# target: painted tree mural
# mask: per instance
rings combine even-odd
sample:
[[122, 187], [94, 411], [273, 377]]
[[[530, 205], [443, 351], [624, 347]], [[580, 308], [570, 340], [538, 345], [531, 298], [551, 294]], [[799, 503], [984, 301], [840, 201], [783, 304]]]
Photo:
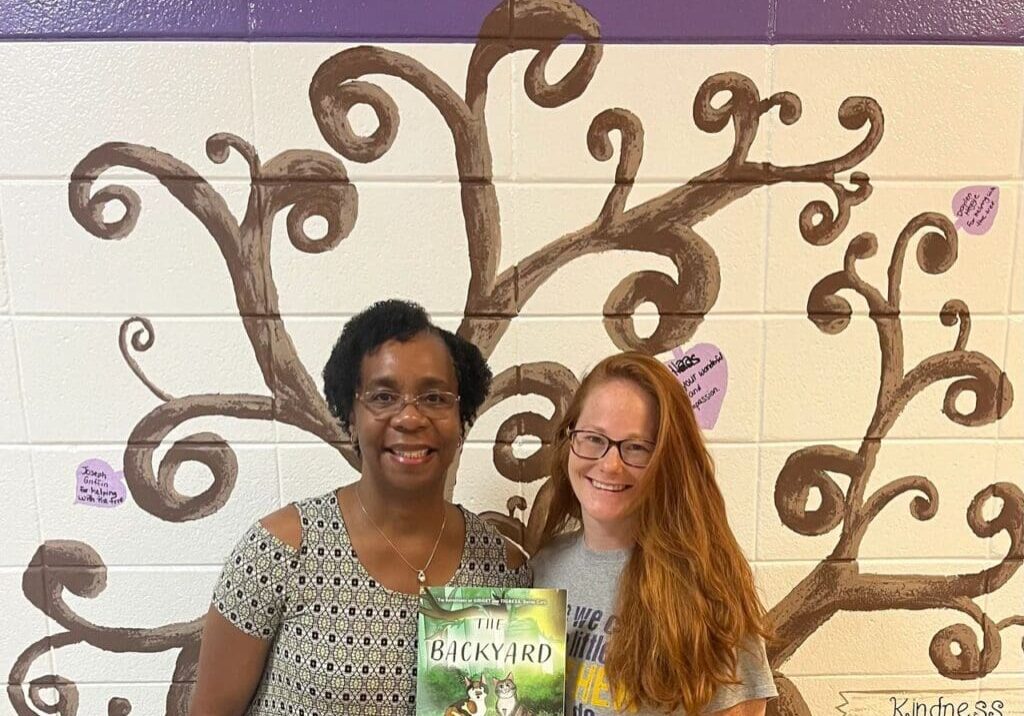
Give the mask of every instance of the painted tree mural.
[[[817, 247], [835, 241], [845, 230], [852, 210], [871, 196], [870, 177], [854, 169], [876, 149], [883, 134], [883, 111], [871, 97], [848, 97], [837, 110], [841, 126], [862, 136], [852, 149], [836, 157], [798, 166], [781, 166], [748, 158], [763, 116], [776, 110], [783, 125], [792, 125], [802, 117], [800, 97], [783, 91], [763, 99], [751, 79], [729, 71], [707, 77], [693, 100], [693, 122], [704, 133], [734, 132], [733, 148], [721, 162], [653, 199], [625, 208], [643, 156], [644, 125], [629, 109], [609, 108], [594, 117], [585, 135], [590, 154], [600, 162], [617, 158], [606, 201], [597, 216], [499, 273], [502, 230], [485, 115], [490, 71], [511, 52], [533, 51], [523, 82], [527, 97], [544, 109], [564, 105], [584, 94], [602, 59], [598, 24], [584, 8], [568, 0], [522, 0], [500, 4], [486, 19], [468, 65], [463, 96], [413, 57], [371, 45], [343, 50], [323, 62], [308, 87], [313, 116], [328, 145], [346, 161], [373, 162], [388, 152], [400, 128], [400, 109], [389, 94], [363, 77], [384, 74], [401, 79], [423, 94], [443, 117], [454, 143], [471, 274], [459, 333], [490, 356], [526, 303], [546, 280], [577, 257], [614, 249], [664, 255], [675, 265], [677, 276], [644, 270], [624, 277], [603, 303], [604, 328], [616, 346], [659, 354], [692, 338], [719, 295], [720, 274], [717, 254], [696, 229], [701, 221], [757, 189], [783, 182], [819, 183], [836, 201], [814, 200], [796, 217], [802, 239]], [[809, 714], [799, 690], [785, 677], [785, 664], [815, 630], [840, 611], [955, 609], [982, 629], [982, 644], [968, 624], [953, 624], [934, 635], [927, 652], [940, 675], [966, 681], [989, 674], [1001, 660], [1001, 629], [1024, 622], [1022, 615], [994, 622], [976, 600], [1002, 587], [1024, 560], [1024, 494], [1016, 485], [1000, 481], [977, 491], [965, 518], [979, 539], [1007, 532], [1011, 548], [997, 565], [977, 573], [933, 576], [862, 574], [857, 560], [861, 542], [873, 519], [898, 495], [912, 493], [912, 518], [928, 521], [938, 511], [938, 490], [925, 474], [898, 477], [868, 495], [867, 485], [883, 442], [905, 407], [930, 385], [950, 380], [941, 409], [950, 421], [973, 428], [1000, 420], [1013, 405], [1013, 389], [1005, 374], [988, 356], [968, 349], [972, 317], [964, 302], [951, 298], [938, 318], [956, 331], [952, 346], [906, 369], [900, 311], [901, 281], [910, 248], [920, 269], [933, 275], [947, 271], [958, 258], [957, 229], [941, 214], [925, 213], [911, 218], [894, 242], [886, 287], [874, 287], [859, 276], [856, 263], [877, 253], [880, 240], [866, 232], [850, 240], [841, 269], [820, 279], [807, 300], [807, 317], [827, 335], [844, 331], [855, 310], [840, 292], [859, 294], [877, 331], [881, 365], [875, 410], [857, 452], [826, 444], [807, 446], [792, 453], [775, 481], [775, 506], [784, 526], [803, 536], [837, 533], [835, 547], [771, 611], [778, 637], [768, 650], [781, 696], [770, 708], [774, 714]], [[142, 210], [139, 196], [127, 185], [93, 186], [113, 166], [150, 173], [201, 222], [220, 249], [233, 286], [238, 310], [268, 393], [173, 395], [149, 380], [134, 356], [154, 346], [155, 328], [146, 317], [130, 317], [121, 327], [120, 350], [129, 367], [161, 402], [129, 434], [124, 455], [125, 477], [135, 503], [157, 519], [180, 522], [205, 518], [227, 503], [239, 476], [235, 453], [221, 436], [205, 431], [177, 440], [156, 466], [156, 453], [173, 429], [204, 415], [280, 421], [317, 436], [354, 466], [357, 459], [300, 359], [281, 315], [269, 253], [274, 217], [287, 208], [287, 235], [295, 249], [310, 253], [330, 251], [347, 237], [357, 222], [359, 194], [336, 155], [294, 148], [263, 162], [252, 145], [238, 136], [217, 133], [205, 141], [209, 160], [222, 164], [234, 151], [247, 161], [251, 188], [241, 221], [199, 172], [171, 155], [150, 147], [111, 141], [92, 150], [75, 167], [68, 186], [69, 209], [78, 223], [97, 238], [116, 241], [130, 235]], [[167, 714], [185, 714], [197, 663], [201, 619], [151, 628], [112, 628], [89, 622], [67, 605], [64, 593], [98, 599], [107, 584], [103, 558], [82, 541], [46, 541], [28, 567], [48, 570], [43, 586], [25, 576], [24, 596], [64, 630], [29, 645], [10, 669], [9, 698], [17, 714], [76, 714], [79, 694], [73, 679], [51, 674], [25, 683], [31, 665], [47, 651], [79, 643], [115, 653], [179, 650], [166, 705]], [[556, 362], [516, 365], [498, 375], [485, 411], [514, 396], [539, 395], [554, 405], [551, 418], [527, 410], [505, 419], [494, 438], [493, 465], [508, 481], [543, 482], [549, 457], [547, 442], [578, 382], [574, 373]], [[508, 501], [508, 513], [485, 516], [528, 549], [535, 546], [550, 495], [542, 486], [531, 506], [518, 495]], [[174, 487], [177, 468], [190, 460], [205, 465], [214, 476], [211, 484], [196, 496], [183, 494]], [[574, 65], [554, 83], [545, 77], [554, 50], [570, 37], [586, 40]], [[371, 107], [379, 125], [366, 137], [353, 130], [348, 113], [357, 104]], [[649, 301], [660, 312], [654, 332], [641, 338], [633, 321], [637, 307]], [[525, 435], [540, 439], [542, 447], [524, 459], [513, 454], [513, 443]], [[315, 240], [306, 233], [305, 221], [313, 216], [327, 220], [327, 234]], [[123, 716], [132, 709], [127, 699], [114, 697], [107, 712]], [[105, 221], [103, 210], [113, 203], [123, 206], [123, 218]], [[962, 392], [974, 395], [974, 407], [965, 414], [956, 405]], [[811, 492], [820, 493], [820, 507], [808, 508]], [[508, 26], [517, 28], [515, 37], [497, 39]]]

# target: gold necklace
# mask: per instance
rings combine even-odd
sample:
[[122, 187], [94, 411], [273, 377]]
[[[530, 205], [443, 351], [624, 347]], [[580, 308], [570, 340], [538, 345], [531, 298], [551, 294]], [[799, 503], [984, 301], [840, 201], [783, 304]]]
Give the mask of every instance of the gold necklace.
[[371, 518], [362, 501], [357, 488], [354, 491], [359, 505], [363, 513], [371, 525], [384, 539], [404, 563], [417, 574], [417, 579], [420, 584], [425, 584], [426, 580], [426, 571], [429, 567], [436, 553], [446, 525], [447, 515], [446, 509], [443, 512], [443, 518], [441, 527], [430, 554], [426, 562], [422, 568], [418, 568], [408, 561], [397, 547]]

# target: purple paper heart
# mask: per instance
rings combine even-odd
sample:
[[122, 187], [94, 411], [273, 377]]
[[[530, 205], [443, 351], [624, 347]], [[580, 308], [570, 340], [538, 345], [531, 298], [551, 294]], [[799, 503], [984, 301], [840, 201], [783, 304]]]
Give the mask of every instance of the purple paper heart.
[[685, 389], [692, 405], [699, 425], [703, 430], [712, 429], [717, 422], [727, 390], [728, 380], [728, 365], [721, 350], [712, 344], [702, 343], [687, 349], [677, 348], [672, 351], [673, 359], [664, 362]]
[[79, 465], [76, 471], [76, 488], [75, 503], [107, 508], [116, 507], [124, 503], [127, 494], [123, 471], [116, 471], [107, 463], [100, 459], [89, 459]]
[[955, 226], [958, 230], [962, 229], [971, 235], [982, 235], [991, 229], [998, 211], [999, 197], [999, 190], [998, 186], [980, 185], [963, 187], [955, 195], [952, 202], [952, 211], [956, 219]]

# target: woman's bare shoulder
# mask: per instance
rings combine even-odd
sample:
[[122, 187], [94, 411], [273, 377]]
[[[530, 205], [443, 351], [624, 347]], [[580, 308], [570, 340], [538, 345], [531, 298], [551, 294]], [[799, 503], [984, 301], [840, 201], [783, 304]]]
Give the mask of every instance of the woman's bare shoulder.
[[289, 504], [262, 518], [260, 522], [265, 529], [281, 541], [295, 549], [301, 547], [302, 535], [302, 529], [300, 516], [296, 504]]

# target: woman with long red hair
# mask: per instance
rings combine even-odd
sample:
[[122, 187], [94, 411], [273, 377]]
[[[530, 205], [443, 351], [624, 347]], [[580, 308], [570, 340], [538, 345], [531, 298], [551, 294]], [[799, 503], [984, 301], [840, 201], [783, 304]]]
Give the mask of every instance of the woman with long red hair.
[[728, 524], [723, 498], [715, 480], [715, 469], [685, 391], [668, 369], [653, 357], [631, 352], [605, 358], [585, 377], [556, 435], [551, 480], [553, 493], [540, 551], [533, 563], [536, 587], [566, 587], [569, 601], [568, 621], [566, 715], [601, 716], [614, 713], [764, 715], [767, 700], [777, 695], [763, 645], [770, 633], [748, 564]]

